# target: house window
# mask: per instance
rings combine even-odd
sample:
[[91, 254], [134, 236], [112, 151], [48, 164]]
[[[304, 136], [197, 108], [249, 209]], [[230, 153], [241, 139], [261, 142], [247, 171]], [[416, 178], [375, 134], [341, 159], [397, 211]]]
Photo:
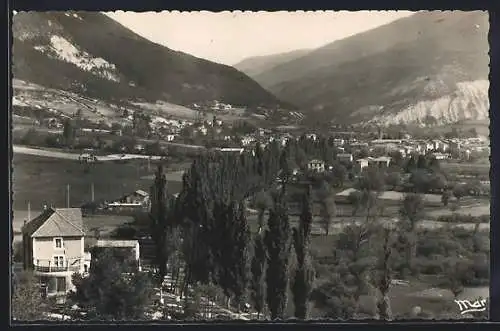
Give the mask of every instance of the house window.
[[54, 256], [54, 266], [57, 267], [63, 267], [64, 265], [64, 256]]
[[55, 248], [58, 249], [62, 249], [63, 247], [63, 239], [61, 238], [55, 238], [54, 240]]

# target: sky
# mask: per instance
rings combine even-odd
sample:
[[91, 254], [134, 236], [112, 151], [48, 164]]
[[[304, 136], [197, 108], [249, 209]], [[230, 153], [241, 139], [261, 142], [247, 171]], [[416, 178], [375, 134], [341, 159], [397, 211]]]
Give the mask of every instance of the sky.
[[214, 13], [205, 11], [195, 12], [181, 12], [177, 11], [149, 12], [141, 13], [117, 11], [105, 13], [110, 17], [143, 37], [174, 50], [188, 53], [192, 55], [222, 64], [233, 65], [248, 57], [276, 54], [301, 49], [313, 49], [343, 38], [389, 23], [397, 19], [411, 15], [409, 11], [365, 11], [351, 12], [347, 11], [285, 12], [252, 12], [230, 11]]

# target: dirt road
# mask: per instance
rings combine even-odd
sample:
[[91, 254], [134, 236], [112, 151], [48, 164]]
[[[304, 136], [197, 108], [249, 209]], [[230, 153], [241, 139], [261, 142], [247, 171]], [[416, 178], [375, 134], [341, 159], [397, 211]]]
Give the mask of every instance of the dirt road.
[[[19, 154], [31, 155], [47, 157], [62, 159], [74, 160], [78, 161], [79, 157], [79, 153], [72, 153], [57, 151], [42, 149], [28, 147], [15, 145], [13, 147], [13, 152]], [[109, 155], [101, 156], [97, 156], [97, 161], [115, 161], [120, 160], [141, 159], [145, 159], [158, 160], [162, 158], [159, 156], [153, 156], [134, 154], [111, 154]]]
[[74, 160], [78, 160], [79, 154], [62, 152], [48, 150], [33, 148], [22, 146], [17, 145], [13, 145], [13, 153], [16, 154], [22, 154], [40, 156], [55, 158], [64, 159]]

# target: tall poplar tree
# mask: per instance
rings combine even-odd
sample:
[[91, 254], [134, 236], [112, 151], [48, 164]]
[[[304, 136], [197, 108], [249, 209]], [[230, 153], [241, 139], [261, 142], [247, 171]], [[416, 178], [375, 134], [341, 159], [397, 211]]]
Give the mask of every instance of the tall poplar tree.
[[263, 235], [259, 233], [255, 236], [254, 243], [253, 256], [251, 264], [251, 269], [252, 275], [250, 287], [251, 291], [251, 297], [254, 307], [257, 312], [257, 318], [259, 319], [261, 315], [264, 311], [266, 300], [266, 277], [267, 255], [266, 248]]
[[287, 305], [287, 293], [289, 278], [289, 262], [291, 247], [291, 233], [289, 221], [285, 206], [281, 194], [276, 198], [274, 208], [270, 212], [268, 223], [268, 229], [265, 236], [265, 241], [268, 253], [268, 257], [267, 261], [268, 267], [266, 275], [267, 291], [267, 299], [268, 307], [270, 311], [272, 319], [283, 319], [285, 310]]
[[[235, 219], [230, 226], [232, 227], [232, 233], [233, 249], [231, 250], [233, 253], [232, 265], [234, 269], [234, 281], [232, 284], [235, 299], [238, 300], [238, 304], [241, 304], [246, 294], [246, 290], [249, 282], [250, 270], [249, 248], [250, 232], [245, 214], [245, 207], [243, 203], [240, 203], [238, 209]], [[225, 266], [229, 268], [231, 266]]]
[[295, 273], [292, 284], [292, 290], [295, 308], [295, 317], [302, 319], [306, 319], [308, 314], [308, 302], [312, 287], [315, 275], [314, 270], [311, 264], [309, 253], [310, 236], [311, 232], [311, 226], [313, 218], [312, 213], [311, 198], [310, 194], [311, 190], [310, 187], [308, 191], [304, 196], [299, 226], [293, 229], [293, 240], [297, 262]]
[[167, 264], [169, 257], [172, 252], [168, 251], [169, 242], [168, 244], [169, 233], [172, 228], [172, 214], [174, 210], [174, 199], [168, 196], [165, 173], [164, 175], [162, 165], [159, 165], [155, 177], [153, 185], [152, 184], [150, 192], [151, 202], [150, 216], [151, 224], [151, 236], [155, 245], [155, 258], [154, 262], [158, 270], [158, 278], [161, 286], [161, 284], [167, 272]]

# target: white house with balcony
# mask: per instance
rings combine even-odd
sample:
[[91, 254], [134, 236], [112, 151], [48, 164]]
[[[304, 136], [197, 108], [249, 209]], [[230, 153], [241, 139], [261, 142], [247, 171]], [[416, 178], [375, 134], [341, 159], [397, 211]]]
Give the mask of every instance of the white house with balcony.
[[32, 270], [34, 274], [40, 281], [41, 286], [46, 289], [47, 296], [63, 296], [75, 287], [72, 283], [72, 274], [77, 273], [85, 275], [89, 271], [91, 258], [90, 253], [84, 251], [84, 239], [85, 235], [81, 209], [77, 208], [47, 208], [38, 216], [24, 225], [22, 229], [23, 243], [23, 265], [25, 270]]

